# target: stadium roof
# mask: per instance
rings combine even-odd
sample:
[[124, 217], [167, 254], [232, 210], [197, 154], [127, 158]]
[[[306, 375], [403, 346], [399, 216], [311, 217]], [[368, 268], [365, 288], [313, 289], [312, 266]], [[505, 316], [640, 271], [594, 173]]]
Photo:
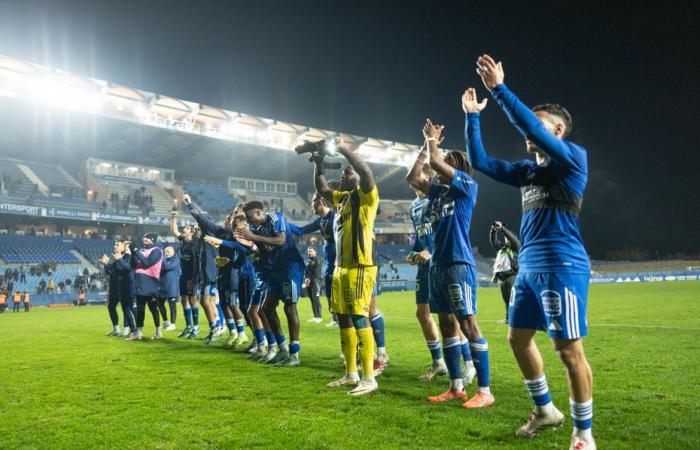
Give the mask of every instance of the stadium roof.
[[291, 151], [295, 145], [303, 140], [331, 139], [342, 136], [358, 146], [360, 154], [369, 162], [404, 167], [411, 166], [419, 147], [415, 145], [346, 134], [341, 132], [321, 129], [250, 115], [118, 85], [105, 81], [76, 75], [57, 69], [7, 57], [0, 56], [0, 95], [94, 116], [115, 119], [149, 127], [178, 132], [167, 136], [164, 142], [160, 139], [166, 137], [156, 132], [158, 144], [179, 147], [191, 145], [191, 142], [167, 142], [185, 134], [255, 146]]

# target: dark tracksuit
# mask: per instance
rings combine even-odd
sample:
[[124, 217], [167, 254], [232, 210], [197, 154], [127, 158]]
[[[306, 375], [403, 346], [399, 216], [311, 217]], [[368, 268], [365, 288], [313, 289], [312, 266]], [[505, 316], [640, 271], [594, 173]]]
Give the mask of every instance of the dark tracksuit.
[[322, 264], [317, 257], [308, 257], [306, 264], [306, 268], [305, 277], [308, 281], [307, 292], [311, 300], [313, 314], [315, 318], [321, 318], [321, 311], [322, 309], [320, 301], [321, 285], [323, 276], [322, 273]]
[[[124, 318], [124, 326], [135, 330], [131, 309], [130, 294], [125, 301], [122, 297], [122, 290], [124, 287], [124, 279], [126, 276], [128, 281], [130, 267], [125, 273], [121, 260], [113, 260], [104, 267], [105, 273], [108, 278], [108, 286], [107, 303], [109, 315], [113, 326], [119, 325], [119, 318], [117, 310], [117, 304], [121, 304], [122, 311]], [[130, 288], [127, 282], [127, 288]]]
[[161, 269], [159, 284], [158, 303], [158, 307], [164, 320], [167, 321], [168, 317], [165, 306], [166, 302], [168, 303], [170, 312], [170, 323], [175, 324], [177, 307], [177, 301], [180, 295], [180, 286], [181, 266], [180, 257], [176, 254], [169, 258], [164, 257]]
[[[503, 301], [504, 301], [506, 314], [505, 319], [508, 320], [508, 309], [511, 291], [518, 271], [518, 262], [517, 258], [521, 245], [520, 241], [516, 235], [504, 226], [499, 230], [491, 228], [489, 237], [492, 247], [498, 251], [496, 252], [505, 251], [508, 249], [513, 253], [510, 259], [511, 265], [511, 269], [507, 271], [495, 273], [493, 278], [499, 285]], [[507, 240], [501, 239], [500, 232], [504, 235]]]
[[[159, 292], [159, 282], [160, 274], [152, 276], [142, 273], [134, 272], [134, 285], [137, 303], [136, 326], [141, 329], [144, 325], [145, 315], [145, 309], [147, 304], [153, 316], [155, 326], [159, 328], [160, 324], [159, 312], [157, 306], [157, 299]], [[132, 256], [131, 261], [132, 268], [136, 270], [141, 269], [149, 269], [163, 260], [163, 250], [158, 247], [152, 247], [153, 251], [146, 257], [141, 250], [136, 251]]]
[[121, 259], [115, 261], [113, 268], [118, 280], [118, 288], [117, 292], [124, 316], [124, 326], [129, 328], [133, 331], [136, 327], [135, 320], [136, 308], [136, 304], [134, 286], [134, 274], [131, 265], [131, 255], [124, 254]]
[[254, 292], [258, 282], [257, 273], [249, 256], [251, 252], [235, 240], [229, 240], [220, 246], [219, 251], [220, 255], [231, 259], [231, 263], [236, 271], [238, 276], [238, 286], [239, 306], [245, 318], [248, 325], [251, 326], [249, 314], [249, 309], [251, 305]]
[[200, 295], [205, 296], [209, 296], [212, 289], [216, 287], [217, 276], [216, 257], [218, 253], [217, 249], [207, 244], [203, 238], [205, 235], [217, 237], [215, 233], [210, 227], [213, 222], [204, 218], [199, 207], [194, 203], [190, 203], [187, 207], [193, 217], [199, 225], [200, 229], [200, 236], [195, 243], [195, 262], [196, 280], [200, 290]]

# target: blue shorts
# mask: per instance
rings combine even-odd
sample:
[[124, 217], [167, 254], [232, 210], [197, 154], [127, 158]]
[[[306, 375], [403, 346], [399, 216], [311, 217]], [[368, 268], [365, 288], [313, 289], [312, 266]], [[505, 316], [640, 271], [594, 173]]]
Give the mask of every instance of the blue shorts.
[[238, 296], [235, 291], [227, 290], [220, 290], [218, 291], [220, 303], [225, 305], [234, 306], [238, 306]]
[[430, 269], [428, 264], [418, 265], [416, 281], [416, 288], [415, 299], [417, 305], [422, 304], [429, 304], [429, 298], [430, 300], [429, 291], [430, 288], [429, 283], [429, 277]]
[[189, 279], [183, 278], [185, 277], [180, 277], [180, 292], [182, 296], [191, 296], [195, 295], [196, 289], [195, 282], [194, 278]]
[[453, 264], [442, 266], [434, 266], [430, 268], [429, 283], [429, 294], [431, 311], [437, 313], [453, 313], [460, 318], [476, 314], [477, 309], [476, 298], [476, 271], [473, 265], [465, 264]]
[[266, 298], [268, 290], [268, 281], [260, 279], [258, 279], [254, 289], [250, 304], [252, 305], [261, 306], [264, 302]]
[[545, 331], [553, 338], [566, 339], [577, 339], [587, 335], [587, 297], [590, 274], [566, 273], [518, 273], [511, 294], [509, 305], [509, 325], [513, 328], [535, 329]]
[[208, 296], [212, 297], [217, 296], [218, 292], [217, 288], [217, 284], [216, 282], [212, 282], [207, 284], [202, 284], [200, 287], [200, 296], [205, 297], [203, 296]]
[[297, 270], [293, 270], [288, 272], [275, 272], [271, 275], [267, 290], [267, 298], [273, 297], [283, 301], [285, 305], [293, 304], [297, 303], [302, 294], [302, 288], [304, 272]]

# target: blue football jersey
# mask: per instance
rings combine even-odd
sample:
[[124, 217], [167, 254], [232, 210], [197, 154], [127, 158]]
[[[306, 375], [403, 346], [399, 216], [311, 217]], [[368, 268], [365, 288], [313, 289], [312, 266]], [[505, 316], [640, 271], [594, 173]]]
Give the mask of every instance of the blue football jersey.
[[286, 220], [282, 214], [278, 212], [273, 212], [268, 214], [266, 221], [263, 225], [253, 228], [252, 231], [256, 234], [263, 236], [270, 237], [282, 233], [286, 234], [285, 242], [282, 246], [264, 245], [258, 245], [260, 253], [257, 263], [258, 271], [265, 273], [270, 273], [277, 270], [289, 271], [303, 266], [303, 260], [295, 244], [292, 233], [289, 228]]
[[476, 181], [470, 176], [462, 171], [456, 170], [449, 186], [436, 183], [432, 183], [429, 190], [429, 208], [434, 239], [434, 250], [431, 262], [431, 266], [463, 263], [475, 265], [469, 235], [472, 213], [476, 203], [478, 188]]
[[432, 218], [429, 210], [430, 204], [429, 198], [427, 197], [421, 199], [415, 199], [410, 206], [410, 215], [415, 233], [415, 238], [416, 244], [414, 247], [414, 251], [428, 250], [432, 254], [434, 251], [434, 239], [432, 227]]
[[560, 139], [546, 129], [538, 117], [513, 94], [505, 85], [501, 84], [492, 90], [493, 97], [504, 110], [517, 129], [547, 155], [547, 161], [539, 165], [535, 161], [525, 160], [514, 162], [503, 161], [486, 155], [481, 138], [479, 113], [468, 113], [466, 120], [466, 137], [471, 160], [477, 170], [500, 182], [520, 188], [523, 214], [520, 231], [522, 245], [519, 257], [520, 272], [553, 272], [590, 273], [590, 263], [583, 243], [578, 216], [581, 208], [588, 175], [587, 152], [583, 147], [569, 141]]

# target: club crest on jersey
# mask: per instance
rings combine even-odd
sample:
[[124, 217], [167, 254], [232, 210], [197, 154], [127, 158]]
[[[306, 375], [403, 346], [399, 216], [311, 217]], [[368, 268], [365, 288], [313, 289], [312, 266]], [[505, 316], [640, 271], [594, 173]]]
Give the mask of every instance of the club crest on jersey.
[[555, 317], [561, 315], [562, 309], [561, 299], [561, 295], [557, 291], [551, 290], [544, 290], [540, 292], [540, 296], [545, 314]]

